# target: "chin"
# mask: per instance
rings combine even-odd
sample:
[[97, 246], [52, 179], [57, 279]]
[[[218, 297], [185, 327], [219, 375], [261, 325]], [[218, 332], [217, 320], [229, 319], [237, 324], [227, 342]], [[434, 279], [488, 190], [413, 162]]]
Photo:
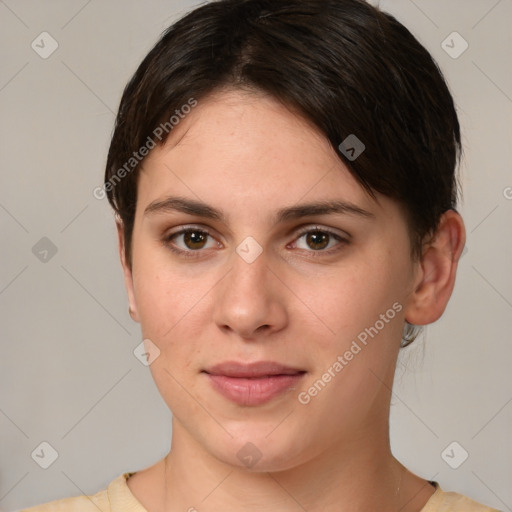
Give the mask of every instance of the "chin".
[[263, 429], [260, 425], [252, 431], [245, 426], [243, 435], [235, 435], [228, 440], [214, 445], [205, 447], [216, 459], [230, 466], [256, 473], [285, 471], [298, 465], [305, 457], [305, 446], [291, 434], [289, 429], [283, 429], [283, 435], [268, 434], [272, 429]]

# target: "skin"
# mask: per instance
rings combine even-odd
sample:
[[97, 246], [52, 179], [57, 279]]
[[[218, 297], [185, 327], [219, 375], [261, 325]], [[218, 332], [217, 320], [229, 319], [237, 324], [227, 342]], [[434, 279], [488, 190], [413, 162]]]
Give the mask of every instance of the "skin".
[[[406, 470], [391, 454], [388, 431], [391, 388], [405, 319], [418, 326], [434, 322], [442, 315], [453, 289], [458, 261], [466, 239], [463, 221], [454, 210], [444, 213], [436, 237], [425, 248], [421, 261], [411, 261], [409, 236], [402, 207], [387, 197], [377, 194], [377, 202], [365, 193], [318, 130], [273, 99], [261, 94], [224, 90], [206, 98], [174, 129], [165, 145], [155, 148], [145, 160], [138, 184], [138, 198], [132, 244], [132, 266], [125, 261], [122, 225], [118, 224], [120, 252], [132, 318], [141, 324], [142, 334], [161, 351], [149, 367], [159, 391], [173, 413], [172, 449], [164, 459], [128, 479], [128, 487], [149, 512], [184, 510], [217, 511], [296, 511], [385, 510], [420, 511], [435, 489], [423, 479]], [[260, 406], [240, 406], [214, 391], [203, 369], [227, 360], [248, 362], [270, 360], [307, 371], [298, 386]], [[350, 346], [359, 333], [376, 322], [396, 302], [403, 307], [325, 387], [305, 405], [298, 401], [298, 393], [307, 391]], [[275, 211], [301, 204], [333, 200], [350, 202], [372, 216], [333, 213], [275, 222]], [[171, 210], [144, 211], [171, 196], [205, 203], [224, 213], [224, 221]], [[250, 235], [264, 250], [251, 264], [238, 255], [235, 249]], [[319, 249], [303, 231], [330, 230], [349, 242], [327, 237], [328, 247]], [[262, 456], [250, 469], [236, 455], [246, 443], [253, 443]], [[182, 226], [209, 232], [198, 246], [176, 233]], [[193, 253], [189, 258], [171, 251], [172, 247]]]

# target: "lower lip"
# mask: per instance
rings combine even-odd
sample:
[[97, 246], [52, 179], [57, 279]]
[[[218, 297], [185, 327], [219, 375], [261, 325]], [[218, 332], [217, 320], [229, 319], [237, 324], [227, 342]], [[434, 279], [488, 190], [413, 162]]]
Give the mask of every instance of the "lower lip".
[[209, 379], [214, 388], [225, 397], [234, 402], [240, 405], [249, 406], [254, 406], [263, 404], [273, 399], [287, 390], [296, 386], [305, 373], [299, 373], [290, 375], [276, 375], [258, 378], [236, 378], [219, 375], [214, 375], [208, 374]]

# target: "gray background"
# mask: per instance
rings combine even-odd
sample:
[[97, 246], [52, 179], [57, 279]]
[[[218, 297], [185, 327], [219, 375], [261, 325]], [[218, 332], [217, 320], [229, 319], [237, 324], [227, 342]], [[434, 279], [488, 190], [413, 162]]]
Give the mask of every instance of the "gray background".
[[[144, 468], [164, 456], [170, 445], [170, 414], [154, 387], [148, 370], [132, 353], [141, 340], [138, 326], [129, 318], [117, 253], [113, 218], [106, 201], [93, 198], [92, 190], [100, 184], [114, 116], [124, 85], [163, 29], [198, 2], [190, 1], [38, 1], [0, 0], [0, 81], [1, 129], [0, 217], [2, 240], [0, 251], [1, 378], [0, 415], [0, 508], [12, 510], [61, 497], [99, 491], [122, 472]], [[455, 293], [443, 318], [426, 330], [425, 336], [401, 355], [392, 407], [391, 430], [393, 451], [412, 471], [502, 510], [512, 510], [512, 383], [510, 379], [512, 299], [511, 245], [512, 205], [511, 138], [512, 85], [511, 58], [512, 0], [389, 0], [380, 5], [397, 16], [436, 57], [453, 90], [463, 129], [465, 156], [462, 172], [464, 198], [460, 209], [467, 225], [467, 251], [461, 260]], [[49, 39], [40, 40], [45, 30], [58, 42], [58, 49], [45, 60], [30, 46], [35, 39], [39, 52], [51, 48]], [[470, 45], [457, 59], [447, 54], [462, 50], [462, 39], [446, 37], [456, 30]], [[46, 440], [59, 454], [47, 470], [38, 465], [50, 462], [51, 450], [39, 444]], [[462, 458], [465, 449], [470, 456], [456, 469], [449, 467]]]

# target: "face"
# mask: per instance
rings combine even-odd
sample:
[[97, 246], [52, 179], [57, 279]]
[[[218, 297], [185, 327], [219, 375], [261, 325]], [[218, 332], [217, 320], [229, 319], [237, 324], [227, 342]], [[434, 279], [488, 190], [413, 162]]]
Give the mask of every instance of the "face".
[[138, 182], [138, 199], [132, 242], [133, 268], [124, 270], [134, 318], [140, 322], [149, 352], [159, 356], [149, 365], [159, 391], [173, 413], [173, 444], [178, 436], [219, 460], [241, 467], [264, 471], [287, 469], [327, 452], [339, 455], [355, 449], [371, 449], [387, 428], [389, 394], [403, 327], [404, 313], [415, 275], [405, 217], [399, 205], [380, 194], [375, 201], [360, 187], [319, 131], [272, 99], [265, 96], [231, 91], [218, 93], [202, 101], [174, 129], [165, 146], [155, 148], [146, 159]]

